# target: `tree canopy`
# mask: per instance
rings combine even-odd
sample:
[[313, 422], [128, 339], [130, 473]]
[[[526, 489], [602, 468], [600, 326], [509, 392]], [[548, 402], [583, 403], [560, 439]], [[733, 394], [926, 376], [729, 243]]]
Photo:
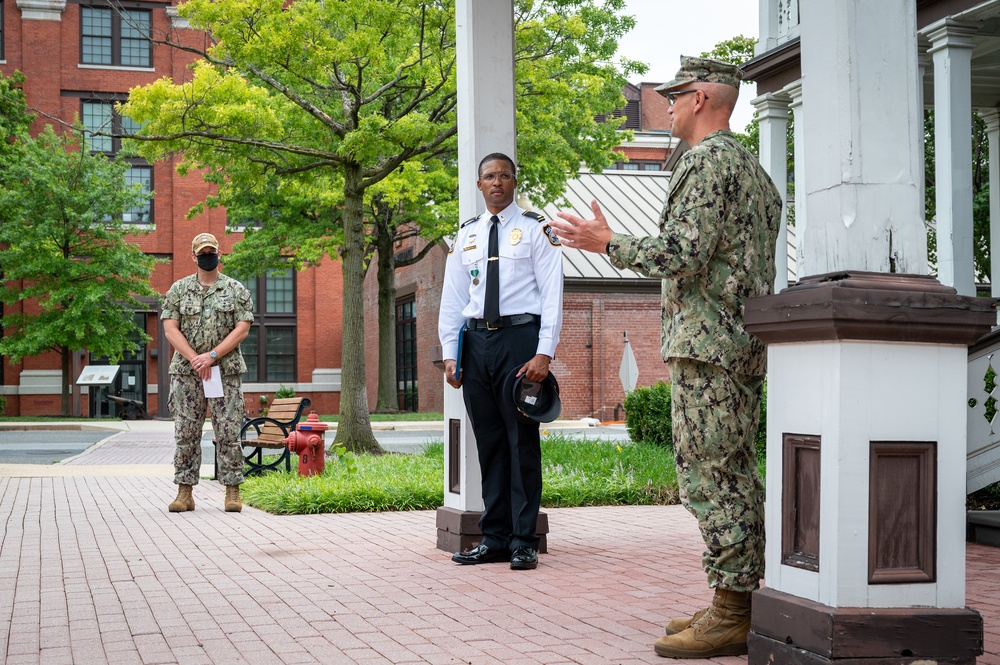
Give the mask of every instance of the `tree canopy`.
[[0, 264], [3, 268], [0, 298], [7, 306], [3, 318], [4, 335], [0, 342], [0, 352], [13, 362], [50, 351], [62, 354], [63, 414], [68, 416], [69, 353], [82, 350], [115, 358], [136, 347], [131, 338], [146, 335], [133, 323], [133, 311], [148, 308], [137, 297], [157, 295], [148, 283], [154, 260], [125, 239], [129, 231], [121, 221], [123, 212], [136, 206], [144, 199], [139, 187], [127, 184], [124, 163], [82, 150], [72, 136], [59, 136], [48, 124], [37, 138], [28, 137], [24, 102], [11, 89], [12, 80], [0, 78], [0, 96], [6, 107], [4, 131], [11, 131], [0, 158]]

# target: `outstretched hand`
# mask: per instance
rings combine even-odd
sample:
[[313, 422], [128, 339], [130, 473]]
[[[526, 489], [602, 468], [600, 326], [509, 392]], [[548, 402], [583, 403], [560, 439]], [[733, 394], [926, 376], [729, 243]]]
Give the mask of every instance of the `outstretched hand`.
[[597, 201], [593, 200], [590, 205], [594, 214], [594, 219], [586, 220], [570, 213], [562, 212], [557, 213], [558, 219], [550, 219], [550, 224], [556, 231], [562, 244], [570, 248], [599, 253], [606, 253], [606, 248], [613, 234]]

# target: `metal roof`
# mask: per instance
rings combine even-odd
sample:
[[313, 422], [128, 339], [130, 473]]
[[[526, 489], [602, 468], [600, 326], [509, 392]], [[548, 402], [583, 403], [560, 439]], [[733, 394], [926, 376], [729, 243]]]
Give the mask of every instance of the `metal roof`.
[[[649, 171], [606, 171], [602, 173], [582, 172], [577, 179], [568, 182], [564, 201], [548, 205], [542, 211], [546, 218], [554, 218], [557, 212], [564, 211], [586, 218], [593, 218], [590, 201], [597, 200], [613, 231], [638, 236], [659, 235], [658, 222], [669, 184], [670, 173]], [[619, 270], [612, 265], [606, 255], [563, 247], [564, 265], [564, 276], [568, 278], [649, 279], [629, 269]]]

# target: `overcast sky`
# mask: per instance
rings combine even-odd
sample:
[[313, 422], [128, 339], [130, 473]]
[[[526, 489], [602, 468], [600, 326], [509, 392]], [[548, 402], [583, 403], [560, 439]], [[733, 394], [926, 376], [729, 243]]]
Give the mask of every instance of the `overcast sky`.
[[[641, 80], [653, 82], [664, 82], [672, 79], [678, 68], [680, 55], [697, 55], [710, 50], [719, 42], [738, 35], [758, 38], [758, 3], [753, 0], [626, 0], [626, 13], [635, 16], [637, 25], [622, 41], [619, 51], [621, 55], [645, 62], [650, 68]], [[755, 95], [754, 86], [744, 85], [741, 90], [739, 102], [732, 119], [731, 126], [734, 130], [742, 132], [753, 116], [753, 107], [748, 103]]]

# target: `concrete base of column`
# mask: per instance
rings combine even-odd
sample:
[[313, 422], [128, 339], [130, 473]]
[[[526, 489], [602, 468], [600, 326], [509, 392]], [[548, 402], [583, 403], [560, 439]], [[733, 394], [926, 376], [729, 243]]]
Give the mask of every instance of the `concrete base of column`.
[[[479, 528], [478, 523], [481, 516], [481, 511], [472, 511], [462, 510], [446, 507], [439, 507], [436, 513], [437, 539], [437, 549], [453, 552], [465, 551], [477, 545], [482, 540], [482, 534]], [[549, 530], [548, 518], [546, 513], [540, 511], [536, 526], [536, 532], [540, 538], [538, 552], [547, 554], [547, 534]]]

